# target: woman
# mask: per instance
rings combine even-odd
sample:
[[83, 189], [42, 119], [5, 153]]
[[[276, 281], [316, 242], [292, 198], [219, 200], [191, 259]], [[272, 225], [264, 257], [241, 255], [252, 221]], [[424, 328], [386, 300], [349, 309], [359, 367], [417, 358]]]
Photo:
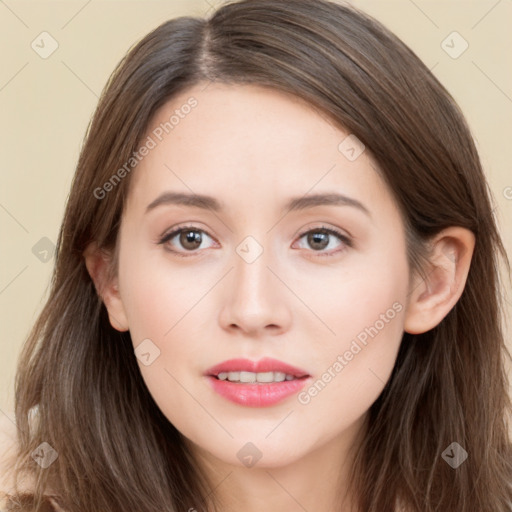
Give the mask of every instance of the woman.
[[41, 510], [44, 492], [57, 510], [220, 511], [243, 510], [388, 511], [511, 511], [512, 471], [508, 418], [510, 407], [504, 363], [507, 353], [502, 333], [498, 256], [508, 263], [493, 217], [490, 195], [470, 132], [454, 100], [411, 50], [377, 22], [353, 8], [321, 0], [246, 0], [222, 6], [209, 19], [181, 18], [164, 23], [133, 48], [116, 69], [101, 98], [82, 149], [60, 233], [51, 295], [25, 346], [19, 363], [16, 386], [16, 415], [19, 440], [16, 471], [34, 478], [33, 493], [18, 510]]

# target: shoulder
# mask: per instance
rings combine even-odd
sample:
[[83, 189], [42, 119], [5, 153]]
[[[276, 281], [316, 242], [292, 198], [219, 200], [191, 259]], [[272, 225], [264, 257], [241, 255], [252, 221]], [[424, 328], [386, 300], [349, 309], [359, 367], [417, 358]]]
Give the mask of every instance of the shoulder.
[[[17, 428], [15, 422], [11, 419], [15, 415], [8, 416], [0, 410], [0, 512], [12, 509], [8, 507], [9, 502], [13, 504], [12, 498], [16, 503], [17, 499], [12, 496], [14, 487], [14, 468], [16, 460], [18, 444], [17, 437]], [[34, 487], [34, 482], [33, 477], [22, 477], [18, 483], [18, 487], [21, 494], [26, 496], [30, 500], [29, 496]], [[47, 510], [53, 512], [66, 512], [58, 504], [56, 500], [50, 496], [47, 496]]]
[[[9, 416], [0, 410], [0, 511], [6, 510], [7, 504], [12, 496], [14, 487], [14, 471], [18, 447], [17, 432], [17, 428], [13, 419], [14, 415]], [[20, 493], [30, 493], [33, 488], [33, 478], [30, 477], [26, 478], [21, 478], [18, 482], [18, 486]]]
[[15, 455], [17, 446], [16, 439], [16, 426], [6, 414], [0, 411], [0, 510], [5, 510], [8, 495], [14, 484], [12, 472], [15, 460]]
[[2, 494], [8, 491], [12, 486], [12, 470], [15, 462], [15, 458], [17, 447], [17, 435], [16, 426], [9, 416], [0, 411], [0, 493]]

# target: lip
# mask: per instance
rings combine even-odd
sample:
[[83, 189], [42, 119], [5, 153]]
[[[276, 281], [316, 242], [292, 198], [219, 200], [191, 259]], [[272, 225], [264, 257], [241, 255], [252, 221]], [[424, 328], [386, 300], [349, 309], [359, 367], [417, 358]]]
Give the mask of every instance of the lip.
[[[208, 369], [204, 375], [214, 391], [231, 402], [250, 407], [265, 407], [273, 405], [298, 392], [312, 379], [306, 371], [275, 359], [265, 358], [258, 361], [251, 361], [247, 359], [233, 359], [225, 361]], [[238, 383], [218, 379], [217, 375], [222, 372], [229, 372], [232, 371], [248, 371], [256, 373], [263, 372], [280, 372], [295, 376], [295, 380], [267, 383]]]
[[310, 376], [306, 371], [283, 362], [276, 359], [266, 357], [258, 361], [253, 361], [241, 358], [227, 360], [216, 365], [208, 369], [205, 373], [206, 376], [212, 376], [216, 377], [220, 372], [247, 371], [256, 373], [265, 372], [280, 372], [291, 375], [298, 378]]

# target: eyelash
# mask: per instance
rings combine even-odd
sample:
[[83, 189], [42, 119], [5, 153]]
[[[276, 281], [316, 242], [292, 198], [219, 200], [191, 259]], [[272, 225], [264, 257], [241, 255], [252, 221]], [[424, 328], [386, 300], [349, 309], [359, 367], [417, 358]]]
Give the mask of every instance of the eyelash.
[[[354, 247], [353, 246], [352, 240], [347, 236], [335, 229], [324, 226], [319, 227], [307, 230], [298, 235], [299, 240], [306, 235], [312, 232], [319, 232], [334, 235], [344, 243], [346, 247], [337, 250], [333, 252], [311, 251], [317, 254], [318, 257], [331, 257], [339, 254], [343, 252], [348, 248]], [[162, 236], [157, 243], [163, 245], [179, 234], [184, 231], [194, 231], [203, 233], [213, 239], [215, 239], [204, 230], [190, 225], [183, 226], [179, 226], [172, 231]], [[187, 257], [194, 256], [199, 251], [186, 251], [190, 254], [184, 254], [181, 252], [166, 248], [170, 252], [180, 257]]]

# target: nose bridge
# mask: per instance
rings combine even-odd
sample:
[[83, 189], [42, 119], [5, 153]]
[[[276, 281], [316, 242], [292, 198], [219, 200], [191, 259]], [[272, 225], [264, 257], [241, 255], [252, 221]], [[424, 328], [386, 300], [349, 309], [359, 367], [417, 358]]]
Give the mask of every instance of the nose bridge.
[[272, 256], [267, 237], [263, 241], [257, 240], [253, 235], [247, 235], [236, 248], [235, 268], [234, 277], [234, 285], [237, 291], [242, 293], [240, 299], [257, 299], [260, 294], [270, 290], [271, 286], [269, 279], [271, 273], [267, 267], [270, 263]]
[[268, 326], [283, 329], [290, 318], [278, 288], [280, 284], [268, 267], [278, 266], [274, 259], [274, 253], [269, 246], [269, 236], [260, 241], [250, 234], [240, 242], [233, 257], [234, 270], [229, 281], [229, 289], [226, 302], [222, 307], [221, 320], [225, 327], [238, 326], [242, 331], [254, 333]]

